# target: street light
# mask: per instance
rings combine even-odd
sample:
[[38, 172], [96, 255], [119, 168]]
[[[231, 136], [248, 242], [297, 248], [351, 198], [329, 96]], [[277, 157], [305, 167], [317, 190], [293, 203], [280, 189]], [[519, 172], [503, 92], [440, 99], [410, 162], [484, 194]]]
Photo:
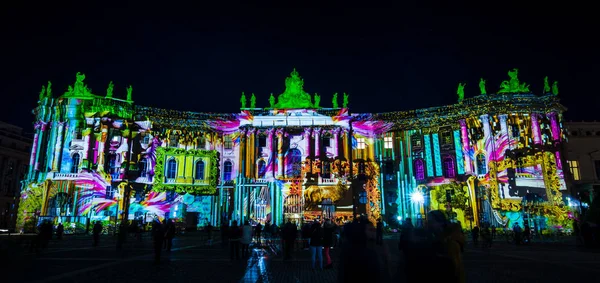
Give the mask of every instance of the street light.
[[424, 196], [420, 191], [416, 191], [412, 193], [410, 197], [412, 202], [418, 204], [423, 204], [424, 202]]

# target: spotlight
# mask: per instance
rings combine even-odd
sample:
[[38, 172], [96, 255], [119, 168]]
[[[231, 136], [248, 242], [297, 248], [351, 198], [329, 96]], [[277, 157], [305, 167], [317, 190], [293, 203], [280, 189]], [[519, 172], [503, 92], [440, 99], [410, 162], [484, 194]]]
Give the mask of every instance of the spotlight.
[[424, 201], [424, 197], [422, 193], [418, 191], [411, 193], [411, 201], [414, 203], [423, 203]]

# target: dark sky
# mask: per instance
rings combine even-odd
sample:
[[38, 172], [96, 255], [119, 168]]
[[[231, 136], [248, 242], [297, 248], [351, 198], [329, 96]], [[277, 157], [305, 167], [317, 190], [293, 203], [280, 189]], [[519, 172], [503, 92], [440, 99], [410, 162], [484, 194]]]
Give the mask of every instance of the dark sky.
[[416, 4], [399, 4], [395, 6], [367, 6], [368, 2], [328, 1], [328, 5], [312, 6], [303, 1], [276, 1], [285, 4], [237, 5], [227, 1], [227, 7], [204, 5], [166, 5], [172, 1], [128, 3], [122, 1], [114, 4], [104, 1], [97, 5], [80, 2], [58, 5], [30, 3], [2, 7], [0, 14], [0, 35], [2, 39], [0, 93], [4, 99], [0, 119], [31, 129], [32, 115], [41, 86], [51, 79], [55, 95], [63, 93], [68, 84], [72, 84], [78, 71], [85, 73], [87, 83], [94, 93], [104, 95], [109, 80], [115, 83], [115, 96], [125, 97], [125, 86], [132, 84], [136, 104], [202, 112], [235, 112], [239, 110], [239, 97], [242, 91], [256, 94], [259, 107], [267, 106], [269, 93], [279, 94], [283, 91], [285, 78], [295, 66], [305, 81], [305, 91], [322, 95], [322, 105], [329, 106], [333, 92], [349, 92], [352, 112], [378, 112], [404, 110], [455, 103], [457, 82], [467, 82], [466, 97], [478, 94], [477, 82], [481, 76], [488, 81], [488, 91], [496, 91], [510, 68], [519, 68], [520, 80], [531, 84], [533, 91], [540, 93], [544, 75], [559, 81], [561, 100], [570, 110], [565, 114], [568, 120], [600, 120], [597, 110], [600, 100], [595, 83], [600, 79], [598, 48], [598, 23], [591, 7], [552, 6], [548, 1], [544, 6], [529, 7], [507, 1], [487, 1], [473, 6], [454, 1], [439, 3], [420, 1]]

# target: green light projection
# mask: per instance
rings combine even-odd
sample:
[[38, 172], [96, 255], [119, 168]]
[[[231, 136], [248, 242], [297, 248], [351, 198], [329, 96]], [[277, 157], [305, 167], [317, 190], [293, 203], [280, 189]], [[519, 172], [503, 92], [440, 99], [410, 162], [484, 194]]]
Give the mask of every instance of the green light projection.
[[[170, 148], [159, 147], [156, 152], [157, 156], [155, 168], [155, 172], [152, 190], [157, 192], [174, 191], [178, 193], [203, 194], [215, 194], [219, 179], [219, 152], [215, 150], [198, 150], [196, 149], [186, 150], [182, 148]], [[207, 178], [208, 183], [194, 184], [192, 180], [194, 178], [183, 178], [184, 179], [182, 183], [165, 183], [165, 176], [166, 162], [167, 158], [175, 158], [179, 161], [185, 157], [191, 157], [206, 158], [209, 160], [208, 165], [208, 171]], [[191, 170], [192, 163], [188, 163], [186, 169]], [[185, 174], [177, 171], [178, 176]], [[183, 164], [182, 166], [177, 168], [183, 168]], [[187, 172], [190, 176], [191, 172]]]
[[348, 108], [349, 100], [349, 95], [345, 93], [343, 93], [343, 108]]
[[552, 87], [552, 94], [557, 95], [559, 94], [558, 83], [558, 81], [554, 81]]
[[247, 108], [246, 105], [247, 100], [244, 92], [242, 92], [242, 94], [240, 98], [241, 108], [243, 109]]
[[274, 108], [276, 103], [275, 101], [275, 97], [274, 97], [273, 93], [271, 93], [269, 99], [270, 108]]
[[43, 100], [45, 98], [46, 94], [46, 87], [44, 86], [42, 86], [42, 88], [39, 94], [39, 101]]
[[316, 108], [320, 108], [319, 103], [320, 105], [320, 95], [317, 93], [315, 93], [314, 98], [314, 107]]
[[114, 85], [112, 81], [110, 81], [106, 92], [106, 98], [111, 98], [113, 97], [113, 93]]
[[529, 93], [530, 91], [529, 87], [530, 86], [525, 83], [520, 83], [520, 82], [518, 78], [518, 69], [516, 68], [508, 72], [508, 76], [510, 77], [510, 81], [502, 81], [500, 88], [502, 88], [497, 92], [500, 93]]
[[128, 102], [132, 102], [132, 86], [130, 85], [127, 89], [127, 100]]
[[303, 87], [304, 83], [303, 79], [301, 78], [295, 68], [290, 75], [290, 77], [286, 78], [285, 83], [286, 88], [284, 92], [278, 96], [277, 103], [275, 108], [284, 109], [293, 109], [310, 108], [314, 108], [311, 98], [310, 94], [304, 91]]
[[251, 94], [250, 104], [250, 108], [254, 109], [255, 107], [256, 109], [256, 98], [254, 93]]
[[458, 96], [458, 102], [462, 102], [464, 99], [464, 88], [466, 85], [466, 83], [459, 83], [458, 85], [457, 92], [456, 92]]
[[481, 95], [483, 95], [487, 94], [486, 90], [486, 86], [485, 85], [486, 81], [482, 78], [480, 78], [479, 86]]
[[338, 101], [338, 93], [334, 93], [333, 97], [332, 98], [332, 107], [335, 108], [339, 108]]
[[544, 79], [544, 85], [543, 94], [545, 94], [550, 93], [551, 89], [549, 85], [548, 77], [547, 75]]
[[85, 80], [85, 74], [78, 72], [76, 75], [76, 81], [73, 87], [69, 86], [67, 92], [66, 91], [62, 96], [67, 97], [84, 98], [93, 97], [93, 95], [90, 89], [85, 85], [83, 81]]

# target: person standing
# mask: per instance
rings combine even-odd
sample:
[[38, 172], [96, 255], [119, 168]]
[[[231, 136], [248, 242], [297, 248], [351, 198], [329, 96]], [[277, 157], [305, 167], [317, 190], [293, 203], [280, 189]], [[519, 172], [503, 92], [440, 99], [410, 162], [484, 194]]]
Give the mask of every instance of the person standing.
[[166, 248], [167, 251], [170, 252], [172, 248], [173, 243], [173, 239], [175, 235], [176, 229], [175, 225], [173, 221], [174, 220], [169, 220], [165, 228], [165, 232]]
[[478, 242], [480, 231], [480, 230], [478, 226], [475, 226], [472, 230], [471, 232], [474, 245], [474, 246], [478, 246]]
[[59, 223], [58, 227], [57, 228], [56, 233], [58, 240], [62, 240], [62, 238], [64, 231], [64, 227], [62, 223]]
[[263, 228], [260, 222], [258, 222], [255, 227], [255, 231], [256, 241], [258, 246], [261, 246], [261, 236], [262, 228]]
[[242, 236], [240, 240], [242, 247], [242, 258], [246, 258], [249, 257], [249, 246], [252, 241], [252, 226], [250, 225], [248, 220], [247, 219], [242, 227]]
[[314, 221], [310, 228], [309, 237], [310, 241], [309, 243], [311, 254], [311, 258], [312, 268], [316, 270], [316, 257], [318, 257], [319, 263], [319, 269], [322, 270], [323, 268], [323, 230], [318, 220], [314, 220]]
[[330, 219], [326, 219], [324, 224], [323, 227], [323, 244], [325, 256], [325, 262], [326, 260], [325, 268], [328, 269], [333, 267], [332, 262], [332, 260], [330, 254], [331, 247], [334, 245], [334, 241], [336, 226]]
[[230, 257], [232, 261], [234, 258], [234, 254], [236, 259], [240, 259], [239, 250], [240, 250], [240, 246], [241, 230], [237, 223], [237, 220], [233, 220], [231, 225], [229, 229], [228, 236], [229, 234], [230, 252]]
[[102, 231], [103, 228], [101, 223], [99, 222], [101, 221], [96, 221], [96, 223], [94, 225], [92, 233], [93, 235], [93, 245], [94, 247], [98, 246], [99, 242], [100, 235]]
[[376, 225], [376, 244], [378, 245], [382, 245], [383, 243], [383, 224], [381, 218], [379, 218]]
[[284, 247], [284, 260], [288, 260], [292, 258], [291, 256], [294, 246], [297, 234], [297, 229], [296, 225], [292, 223], [290, 219], [288, 219], [288, 221], [284, 226], [282, 234], [282, 238]]
[[152, 226], [152, 230], [153, 242], [155, 258], [155, 264], [159, 264], [160, 262], [161, 252], [162, 250], [165, 233], [163, 225], [158, 219], [155, 219]]

